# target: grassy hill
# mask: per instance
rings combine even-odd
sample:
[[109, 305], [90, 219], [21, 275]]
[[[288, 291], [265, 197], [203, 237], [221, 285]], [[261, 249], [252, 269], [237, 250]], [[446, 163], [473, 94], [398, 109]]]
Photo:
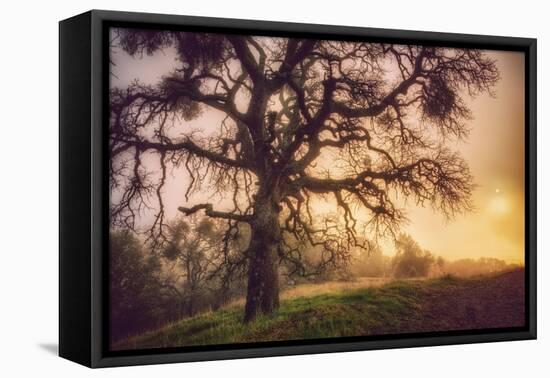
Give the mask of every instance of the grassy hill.
[[297, 290], [302, 296], [283, 294], [280, 307], [273, 316], [260, 318], [248, 324], [242, 324], [243, 312], [242, 304], [238, 303], [218, 311], [189, 318], [170, 324], [160, 329], [127, 339], [114, 345], [114, 349], [135, 349], [284, 340], [431, 331], [522, 326], [524, 322], [524, 269], [513, 271], [492, 276], [472, 279], [461, 279], [450, 277], [426, 280], [395, 281], [384, 284], [365, 287], [333, 285], [328, 292], [321, 294], [316, 290]]

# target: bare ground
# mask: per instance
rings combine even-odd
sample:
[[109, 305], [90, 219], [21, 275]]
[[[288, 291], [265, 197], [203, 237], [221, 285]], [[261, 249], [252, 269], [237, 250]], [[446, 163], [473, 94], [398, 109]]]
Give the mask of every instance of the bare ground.
[[407, 332], [445, 331], [450, 330], [498, 328], [521, 327], [525, 325], [525, 272], [522, 268], [514, 271], [499, 274], [491, 279], [473, 279], [462, 285], [450, 286], [444, 290], [435, 290], [426, 293], [421, 300], [419, 313], [407, 325]]

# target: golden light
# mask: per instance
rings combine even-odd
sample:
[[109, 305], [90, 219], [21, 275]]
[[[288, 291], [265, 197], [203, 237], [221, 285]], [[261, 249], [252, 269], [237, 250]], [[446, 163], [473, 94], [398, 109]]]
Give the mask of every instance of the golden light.
[[492, 214], [501, 216], [504, 215], [510, 211], [510, 205], [509, 201], [506, 197], [502, 195], [500, 195], [493, 197], [489, 202], [488, 207], [490, 211]]

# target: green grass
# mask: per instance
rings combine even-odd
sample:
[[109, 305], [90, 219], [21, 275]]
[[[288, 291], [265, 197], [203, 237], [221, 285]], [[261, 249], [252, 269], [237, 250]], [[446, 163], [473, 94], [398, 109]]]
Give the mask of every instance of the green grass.
[[381, 287], [372, 287], [283, 300], [278, 310], [270, 317], [263, 316], [247, 324], [242, 323], [243, 313], [243, 306], [235, 306], [175, 322], [160, 329], [127, 339], [114, 345], [114, 349], [135, 349], [254, 342], [351, 336], [398, 332], [406, 328], [406, 323], [417, 320], [421, 317], [422, 303], [435, 293], [452, 288], [457, 285], [463, 285], [466, 281], [447, 277], [438, 279], [419, 281], [396, 281]]

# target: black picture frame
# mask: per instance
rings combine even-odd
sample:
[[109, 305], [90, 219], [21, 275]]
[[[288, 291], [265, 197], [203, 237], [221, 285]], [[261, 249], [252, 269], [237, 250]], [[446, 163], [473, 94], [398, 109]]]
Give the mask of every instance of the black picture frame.
[[[59, 355], [89, 367], [101, 367], [288, 355], [502, 341], [536, 339], [536, 57], [536, 39], [396, 30], [258, 21], [93, 10], [60, 22], [59, 47], [60, 186], [59, 265]], [[108, 30], [109, 26], [130, 26], [144, 28], [176, 29], [274, 36], [296, 36], [320, 39], [355, 39], [413, 44], [519, 51], [524, 53], [526, 61], [525, 86], [525, 144], [525, 210], [526, 326], [521, 328], [428, 333], [262, 343], [222, 346], [187, 347], [138, 351], [108, 352], [106, 329], [107, 320], [107, 270], [105, 265], [108, 248], [108, 189], [106, 139], [106, 126], [108, 118]]]

